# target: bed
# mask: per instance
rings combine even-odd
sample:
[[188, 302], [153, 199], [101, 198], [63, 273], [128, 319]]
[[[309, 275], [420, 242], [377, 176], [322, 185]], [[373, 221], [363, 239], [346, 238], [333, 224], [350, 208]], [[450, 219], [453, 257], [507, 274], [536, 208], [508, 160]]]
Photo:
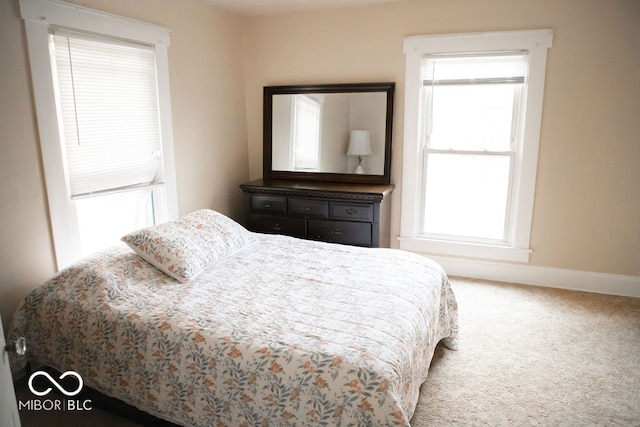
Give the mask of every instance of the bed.
[[65, 269], [28, 294], [14, 315], [9, 337], [27, 337], [29, 357], [12, 360], [16, 369], [31, 359], [60, 371], [73, 370], [81, 375], [86, 385], [167, 421], [187, 426], [332, 425], [347, 426], [408, 426], [436, 346], [441, 340], [449, 349], [457, 346], [457, 304], [444, 271], [429, 259], [400, 250], [353, 247], [250, 232], [227, 217], [212, 210], [200, 210], [175, 221], [138, 231], [123, 238], [124, 243], [97, 253]]

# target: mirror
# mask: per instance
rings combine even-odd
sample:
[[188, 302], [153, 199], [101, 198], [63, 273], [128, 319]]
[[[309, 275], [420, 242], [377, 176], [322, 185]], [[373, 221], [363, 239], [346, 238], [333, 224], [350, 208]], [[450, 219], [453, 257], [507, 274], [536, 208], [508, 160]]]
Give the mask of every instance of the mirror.
[[390, 182], [391, 147], [393, 115], [393, 103], [395, 83], [359, 83], [347, 84], [280, 86], [268, 86], [264, 88], [263, 168], [265, 178], [308, 179], [338, 182], [385, 184]]

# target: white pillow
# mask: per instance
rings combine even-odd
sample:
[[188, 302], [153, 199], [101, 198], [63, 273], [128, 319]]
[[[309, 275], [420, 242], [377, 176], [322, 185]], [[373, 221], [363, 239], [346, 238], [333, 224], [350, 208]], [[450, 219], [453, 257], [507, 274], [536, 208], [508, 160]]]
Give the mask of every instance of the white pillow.
[[233, 254], [247, 245], [256, 241], [256, 236], [231, 219], [213, 210], [203, 209], [192, 213], [176, 220], [138, 230], [128, 234], [121, 239], [141, 257], [162, 271], [183, 283], [190, 281], [211, 265]]

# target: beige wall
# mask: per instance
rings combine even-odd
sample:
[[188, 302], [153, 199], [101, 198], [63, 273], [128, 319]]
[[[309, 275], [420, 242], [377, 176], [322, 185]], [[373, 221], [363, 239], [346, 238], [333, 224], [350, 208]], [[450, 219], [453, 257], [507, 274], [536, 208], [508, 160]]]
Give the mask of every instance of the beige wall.
[[247, 79], [249, 158], [251, 178], [259, 178], [262, 172], [261, 124], [261, 89], [262, 85], [381, 81], [397, 82], [393, 142], [392, 181], [396, 186], [392, 201], [392, 246], [398, 246], [393, 237], [399, 233], [404, 87], [403, 37], [412, 35], [550, 28], [554, 30], [554, 42], [549, 55], [531, 246], [531, 265], [637, 276], [640, 272], [640, 81], [640, 3], [636, 0], [419, 0], [369, 6], [251, 18], [247, 20]]
[[[239, 218], [242, 211], [242, 198], [238, 185], [248, 179], [244, 85], [244, 20], [238, 16], [220, 11], [203, 2], [192, 0], [79, 0], [75, 2], [85, 6], [163, 26], [171, 29], [171, 43], [169, 59], [179, 210], [181, 215], [206, 206]], [[7, 328], [14, 308], [25, 293], [54, 273], [55, 267], [37, 130], [23, 24], [19, 19], [18, 0], [0, 0], [0, 310], [3, 322]]]

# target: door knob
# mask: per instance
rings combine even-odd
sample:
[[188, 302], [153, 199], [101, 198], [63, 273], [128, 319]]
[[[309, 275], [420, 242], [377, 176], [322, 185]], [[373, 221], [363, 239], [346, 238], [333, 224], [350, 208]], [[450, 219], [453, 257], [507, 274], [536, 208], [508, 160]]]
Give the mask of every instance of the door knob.
[[7, 344], [4, 349], [8, 352], [13, 352], [17, 354], [19, 356], [23, 356], [26, 352], [27, 347], [26, 343], [26, 339], [23, 337], [18, 337], [13, 343]]

